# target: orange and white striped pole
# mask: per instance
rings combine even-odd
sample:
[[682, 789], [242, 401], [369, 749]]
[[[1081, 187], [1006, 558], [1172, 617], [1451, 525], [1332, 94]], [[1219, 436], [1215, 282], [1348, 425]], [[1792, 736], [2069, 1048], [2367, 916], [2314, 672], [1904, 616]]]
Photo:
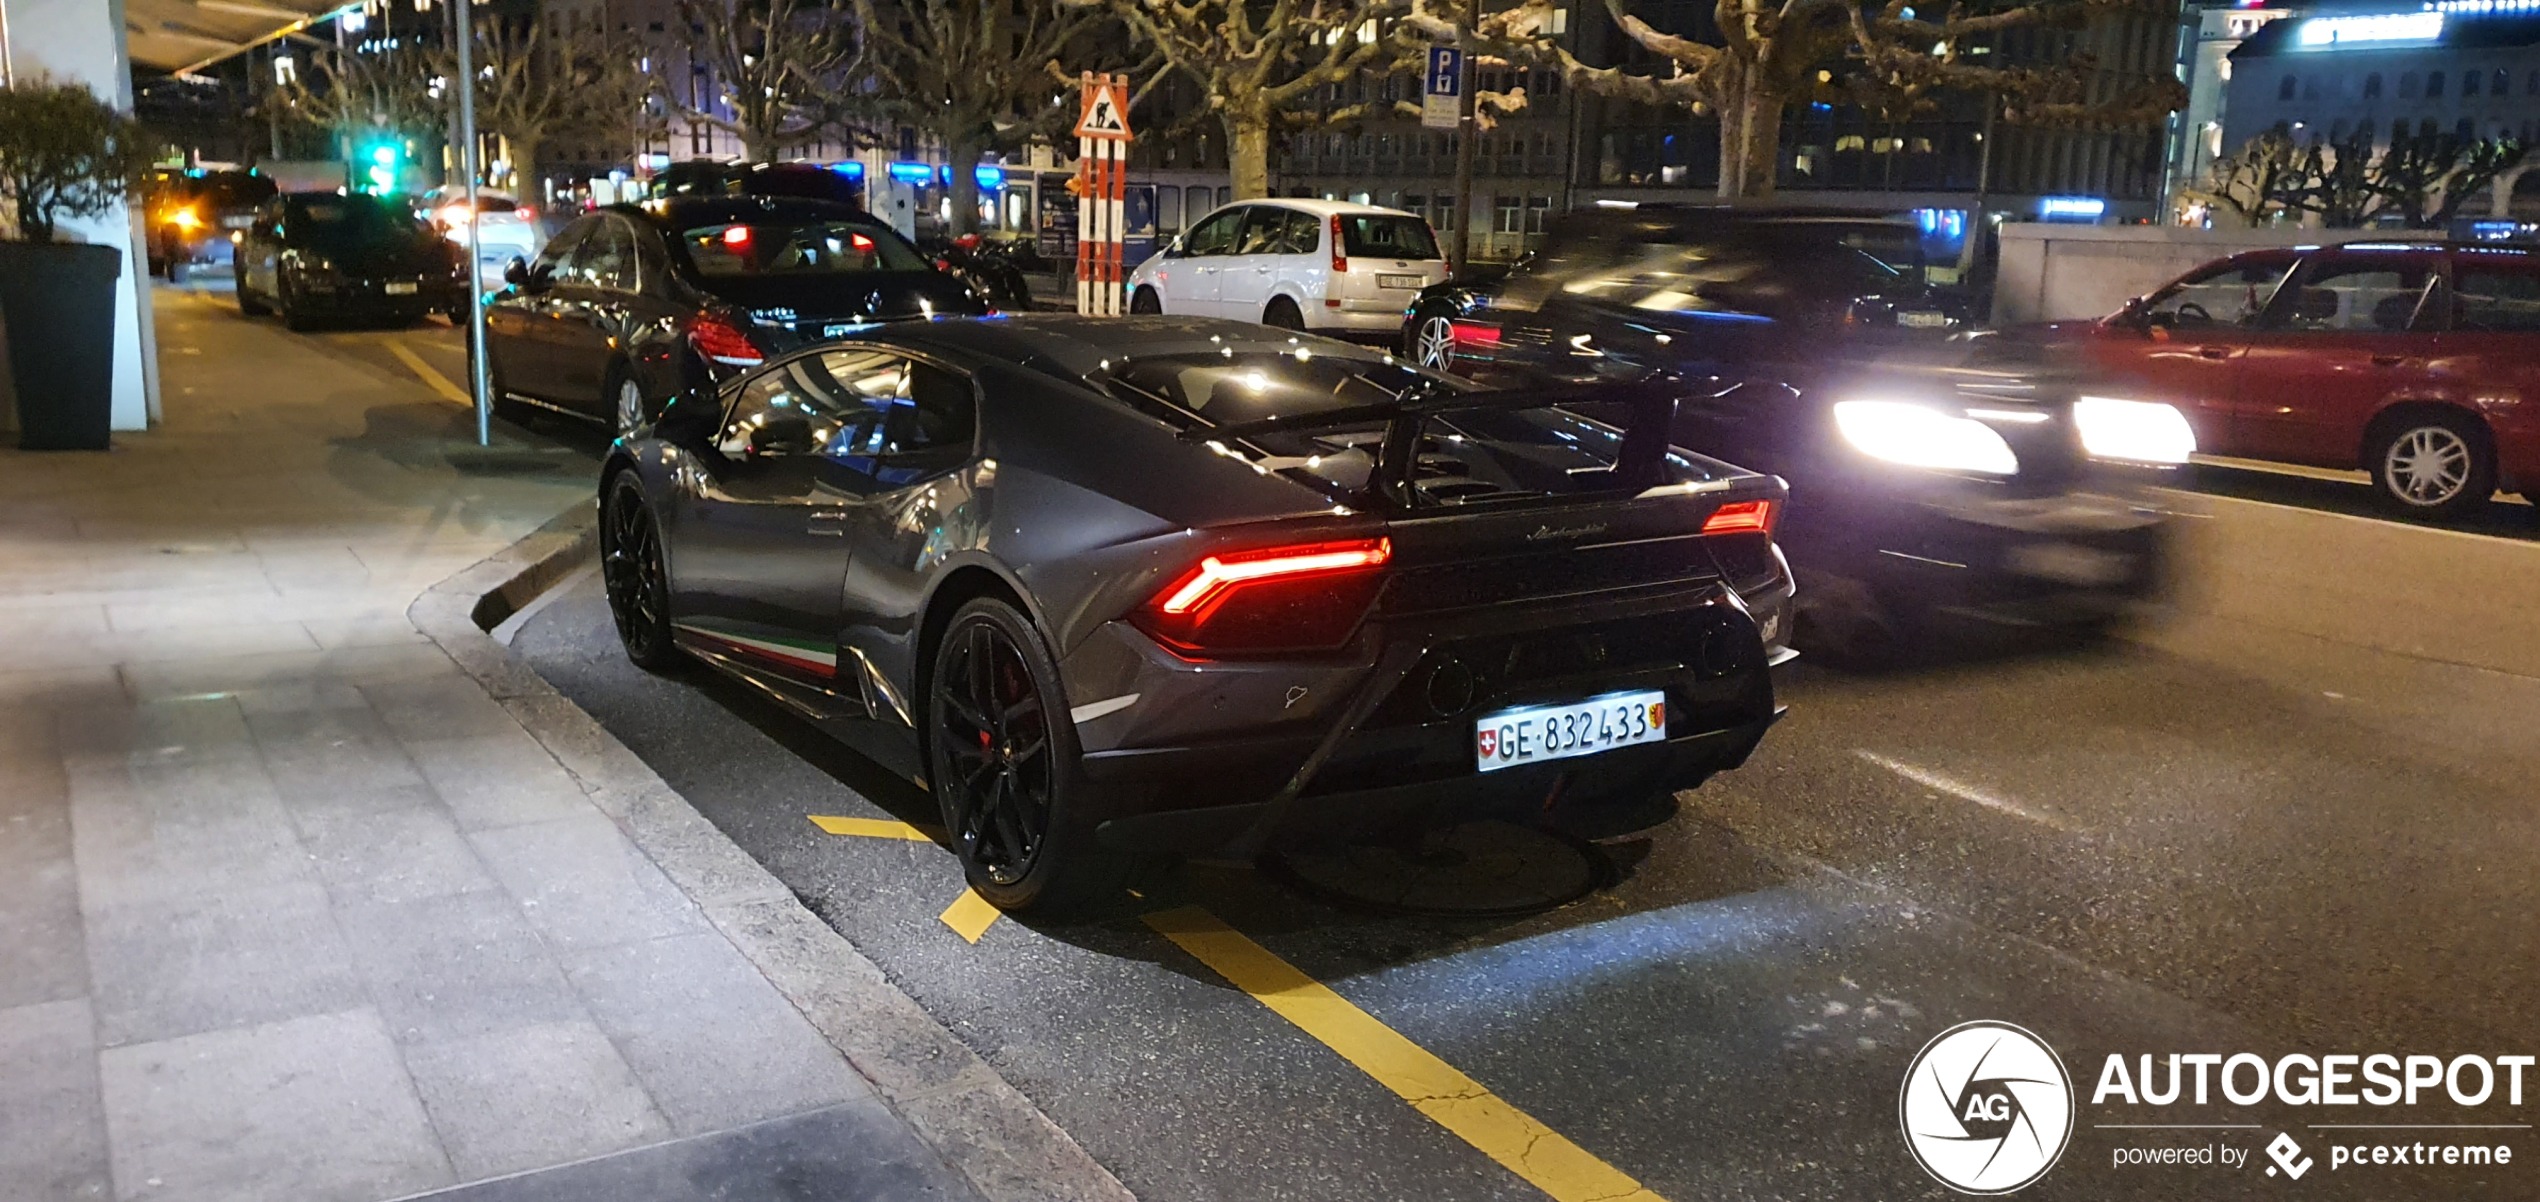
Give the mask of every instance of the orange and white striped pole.
[[1124, 241], [1126, 180], [1131, 136], [1127, 121], [1127, 76], [1089, 72], [1081, 74], [1082, 105], [1076, 131], [1080, 141], [1078, 168], [1077, 310], [1080, 314], [1109, 316], [1124, 313]]

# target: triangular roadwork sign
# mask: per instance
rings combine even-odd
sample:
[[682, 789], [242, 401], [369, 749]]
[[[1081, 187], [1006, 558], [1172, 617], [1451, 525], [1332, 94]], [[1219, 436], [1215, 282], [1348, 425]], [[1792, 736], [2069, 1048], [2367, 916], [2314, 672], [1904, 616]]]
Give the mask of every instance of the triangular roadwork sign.
[[1128, 105], [1125, 77], [1086, 74], [1084, 78], [1079, 122], [1075, 129], [1076, 136], [1083, 138], [1127, 141], [1131, 136], [1126, 116]]

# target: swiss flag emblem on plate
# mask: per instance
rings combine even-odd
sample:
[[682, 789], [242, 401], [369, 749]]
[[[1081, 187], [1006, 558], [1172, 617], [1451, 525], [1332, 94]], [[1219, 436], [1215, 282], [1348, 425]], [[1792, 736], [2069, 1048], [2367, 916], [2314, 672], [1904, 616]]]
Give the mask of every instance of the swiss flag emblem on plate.
[[1485, 759], [1491, 758], [1496, 752], [1496, 730], [1491, 728], [1484, 728], [1478, 732], [1478, 746], [1480, 756]]

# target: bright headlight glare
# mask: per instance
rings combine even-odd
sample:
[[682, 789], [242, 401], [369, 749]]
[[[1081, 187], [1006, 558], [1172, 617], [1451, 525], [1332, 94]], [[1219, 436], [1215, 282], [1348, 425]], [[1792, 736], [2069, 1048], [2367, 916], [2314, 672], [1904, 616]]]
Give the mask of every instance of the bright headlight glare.
[[2196, 449], [2194, 433], [2182, 413], [2171, 404], [2101, 397], [2083, 396], [2074, 403], [2073, 418], [2084, 449], [2093, 458], [2143, 464], [2176, 465], [2185, 464]]
[[1876, 459], [1904, 466], [2009, 476], [2018, 472], [2018, 459], [1999, 433], [1981, 422], [1905, 402], [1864, 400], [1838, 402], [1832, 410], [1839, 433], [1857, 450]]

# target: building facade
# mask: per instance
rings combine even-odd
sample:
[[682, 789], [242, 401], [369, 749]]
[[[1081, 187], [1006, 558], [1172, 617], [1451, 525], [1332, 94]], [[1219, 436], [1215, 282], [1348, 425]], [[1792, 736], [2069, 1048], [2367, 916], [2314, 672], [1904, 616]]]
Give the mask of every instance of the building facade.
[[2315, 9], [2298, 18], [2267, 25], [2231, 53], [2221, 144], [2229, 149], [2279, 124], [2304, 141], [2340, 142], [2362, 128], [2374, 131], [2376, 145], [2387, 145], [2393, 130], [2476, 138], [2512, 137], [2529, 143], [2540, 139], [2540, 0], [2445, 0], [2422, 7]]
[[2199, 181], [2225, 152], [2226, 112], [2233, 67], [2230, 55], [2265, 25], [2298, 13], [2294, 7], [2234, 0], [2196, 0], [2185, 9], [2180, 68], [2181, 79], [2189, 86], [2187, 104], [2173, 119], [2168, 181], [2173, 192]]

